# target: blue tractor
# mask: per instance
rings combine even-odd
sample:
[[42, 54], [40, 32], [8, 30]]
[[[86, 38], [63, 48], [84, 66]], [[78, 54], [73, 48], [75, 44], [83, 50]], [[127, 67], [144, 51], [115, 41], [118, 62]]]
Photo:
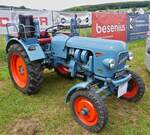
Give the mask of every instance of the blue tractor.
[[[104, 103], [104, 99], [110, 95], [114, 94], [118, 98], [122, 98], [133, 102], [137, 102], [143, 97], [145, 88], [144, 83], [140, 76], [133, 72], [128, 70], [128, 65], [125, 63], [133, 59], [132, 53], [128, 51], [128, 48], [126, 43], [119, 41], [99, 39], [92, 38], [86, 37], [81, 37], [77, 34], [77, 30], [71, 30], [71, 33], [64, 32], [60, 31], [64, 28], [61, 26], [56, 26], [50, 27], [44, 31], [40, 31], [38, 21], [34, 21], [33, 16], [27, 16], [19, 15], [19, 24], [17, 25], [9, 23], [7, 25], [7, 45], [6, 50], [8, 58], [8, 65], [11, 78], [13, 82], [17, 89], [26, 94], [30, 95], [38, 92], [40, 86], [42, 82], [42, 71], [46, 68], [53, 69], [60, 74], [66, 76], [73, 78], [81, 78], [83, 81], [77, 84], [70, 89], [67, 94], [65, 102], [71, 108], [71, 113], [76, 121], [78, 123], [83, 127], [92, 132], [97, 132], [101, 130], [106, 125], [108, 118], [107, 108]], [[17, 31], [15, 35], [11, 33], [11, 27]]]

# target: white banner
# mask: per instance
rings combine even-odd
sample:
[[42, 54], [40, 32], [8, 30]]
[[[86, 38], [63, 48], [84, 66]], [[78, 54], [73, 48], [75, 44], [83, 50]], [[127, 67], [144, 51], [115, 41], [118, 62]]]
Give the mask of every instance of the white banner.
[[82, 27], [87, 27], [91, 26], [92, 22], [91, 13], [89, 12], [73, 13], [63, 12], [56, 12], [52, 13], [54, 14], [54, 24], [59, 24], [65, 26], [70, 26], [70, 21], [72, 17], [73, 19], [76, 13], [77, 16], [78, 24]]
[[44, 30], [49, 27], [53, 25], [52, 22], [52, 15], [51, 11], [42, 11], [38, 10], [36, 11], [37, 10], [33, 11], [26, 11], [20, 10], [22, 11], [6, 10], [0, 10], [0, 34], [5, 34], [7, 33], [6, 28], [6, 24], [9, 22], [13, 23], [18, 24], [19, 20], [18, 17], [20, 14], [23, 15], [33, 15], [34, 19], [40, 20], [39, 21], [41, 31], [42, 30]]
[[20, 21], [18, 19], [19, 15], [33, 15], [34, 19], [38, 20], [40, 25], [40, 29], [43, 30], [44, 30], [50, 26], [52, 26], [52, 16], [51, 11], [13, 11], [11, 14], [11, 22], [13, 23], [17, 23]]
[[69, 27], [70, 26], [70, 22], [71, 18], [73, 18], [77, 13], [78, 23], [81, 27], [87, 27], [91, 26], [92, 22], [91, 19], [92, 21], [91, 13], [89, 12], [74, 13], [62, 12], [51, 11], [43, 10], [0, 10], [0, 34], [5, 34], [7, 33], [6, 28], [6, 24], [9, 22], [13, 23], [18, 24], [19, 20], [18, 21], [18, 17], [21, 13], [21, 15], [33, 15], [35, 19], [38, 19], [40, 24], [40, 29], [43, 30], [44, 30], [49, 27], [55, 25], [61, 25]]
[[6, 25], [9, 21], [10, 23], [11, 17], [11, 12], [7, 10], [0, 10], [0, 34], [6, 34]]

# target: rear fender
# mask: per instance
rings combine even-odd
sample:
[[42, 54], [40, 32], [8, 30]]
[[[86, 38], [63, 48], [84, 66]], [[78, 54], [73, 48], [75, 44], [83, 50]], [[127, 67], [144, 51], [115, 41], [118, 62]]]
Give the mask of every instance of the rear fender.
[[71, 95], [77, 91], [83, 89], [81, 90], [88, 89], [89, 89], [89, 86], [92, 82], [92, 80], [88, 80], [87, 82], [82, 82], [75, 85], [70, 89], [69, 90], [66, 96], [65, 100], [65, 104], [67, 104], [70, 100]]
[[32, 61], [43, 59], [45, 58], [45, 55], [41, 47], [38, 43], [34, 43], [33, 41], [33, 43], [25, 44], [26, 43], [15, 38], [11, 38], [13, 39], [8, 40], [6, 48], [6, 52], [8, 53], [8, 50], [11, 45], [16, 44], [20, 44], [25, 50], [31, 62]]

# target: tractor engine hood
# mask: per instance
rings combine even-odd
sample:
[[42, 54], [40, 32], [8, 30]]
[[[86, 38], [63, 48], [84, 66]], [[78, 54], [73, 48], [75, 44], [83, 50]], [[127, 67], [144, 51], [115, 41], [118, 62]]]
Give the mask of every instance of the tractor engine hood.
[[[108, 77], [112, 77], [114, 73], [118, 71], [123, 69], [125, 66], [128, 55], [128, 51], [127, 48], [128, 48], [127, 44], [121, 41], [112, 40], [100, 39], [96, 38], [78, 37], [72, 37], [67, 41], [66, 46], [72, 48], [76, 48], [84, 50], [88, 50], [92, 53], [94, 57], [93, 62], [94, 65], [93, 66], [95, 75], [99, 76]], [[104, 65], [103, 61], [109, 58], [114, 59], [115, 61], [115, 68], [111, 69], [110, 69]], [[124, 56], [123, 52], [124, 54], [125, 52], [125, 58]]]
[[75, 36], [77, 37], [71, 37], [68, 41], [66, 45], [68, 47], [74, 48], [85, 49], [90, 51], [94, 53], [98, 51], [104, 52], [107, 53], [105, 52], [110, 52], [119, 53], [123, 51], [127, 51], [127, 47], [128, 48], [126, 44], [127, 43], [125, 43], [121, 41], [113, 40], [93, 38], [83, 37], [79, 37]]

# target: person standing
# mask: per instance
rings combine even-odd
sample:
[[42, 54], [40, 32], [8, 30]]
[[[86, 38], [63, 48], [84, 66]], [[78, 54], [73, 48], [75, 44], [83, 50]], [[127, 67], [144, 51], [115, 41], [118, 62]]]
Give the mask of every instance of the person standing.
[[78, 26], [77, 15], [76, 13], [74, 16], [75, 17], [71, 19], [70, 24], [70, 30], [72, 34], [78, 36], [79, 34], [77, 30]]

